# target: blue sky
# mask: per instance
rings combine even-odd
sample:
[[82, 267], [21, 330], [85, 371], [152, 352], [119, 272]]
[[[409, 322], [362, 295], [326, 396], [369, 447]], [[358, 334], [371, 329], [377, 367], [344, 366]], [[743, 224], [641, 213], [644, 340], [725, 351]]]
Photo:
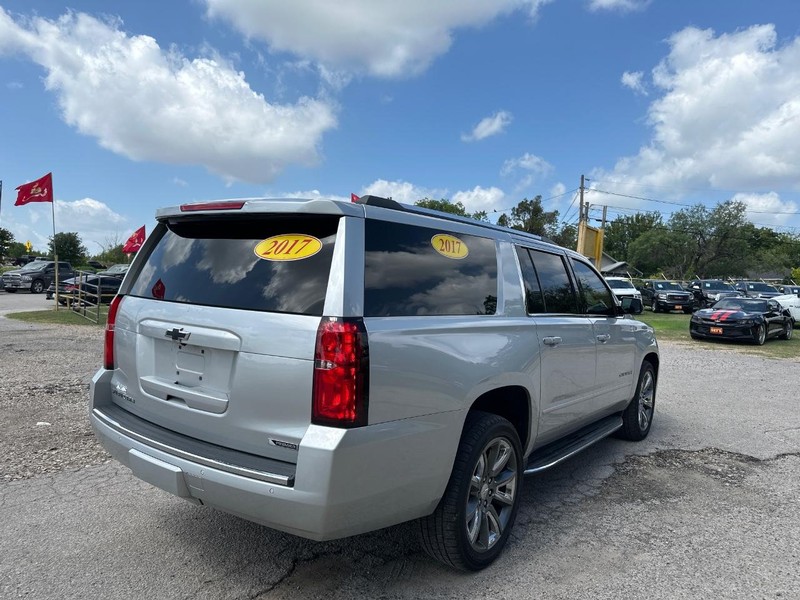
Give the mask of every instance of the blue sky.
[[427, 196], [462, 201], [469, 210], [488, 210], [492, 221], [526, 197], [538, 195], [567, 222], [578, 220], [573, 198], [582, 173], [589, 177], [587, 198], [595, 216], [608, 204], [610, 217], [638, 210], [670, 212], [686, 205], [737, 199], [747, 203], [752, 222], [800, 234], [800, 15], [796, 1], [580, 0], [199, 0], [119, 2], [76, 0], [65, 6], [48, 0], [0, 0], [0, 178], [4, 182], [0, 226], [43, 251], [52, 229], [49, 204], [14, 207], [15, 187], [53, 171], [57, 231], [78, 231], [91, 254], [123, 240], [144, 223], [150, 233], [157, 207], [199, 200], [236, 197], [322, 196], [349, 199], [350, 193], [386, 195], [410, 203]]

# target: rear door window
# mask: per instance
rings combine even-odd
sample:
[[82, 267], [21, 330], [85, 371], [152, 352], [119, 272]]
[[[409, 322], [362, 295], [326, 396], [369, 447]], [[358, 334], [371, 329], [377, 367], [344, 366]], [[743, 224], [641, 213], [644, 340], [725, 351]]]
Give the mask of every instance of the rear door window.
[[491, 239], [438, 229], [367, 219], [365, 235], [365, 277], [364, 316], [487, 315], [496, 313], [497, 293], [497, 263], [495, 242]]
[[250, 215], [246, 217], [193, 220], [177, 220], [168, 224], [131, 288], [130, 295], [162, 301], [240, 309], [321, 316], [323, 309], [339, 217], [319, 216]]
[[539, 281], [544, 299], [546, 313], [563, 313], [574, 314], [578, 313], [577, 298], [562, 255], [530, 249], [530, 253]]

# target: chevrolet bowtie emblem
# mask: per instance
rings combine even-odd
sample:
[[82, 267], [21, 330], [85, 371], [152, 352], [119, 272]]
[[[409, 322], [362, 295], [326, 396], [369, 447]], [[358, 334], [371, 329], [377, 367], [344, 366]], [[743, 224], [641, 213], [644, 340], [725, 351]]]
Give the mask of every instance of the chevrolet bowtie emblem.
[[165, 336], [170, 338], [175, 341], [182, 342], [186, 341], [191, 336], [190, 332], [184, 332], [182, 328], [173, 328], [172, 330], [168, 330], [165, 332]]

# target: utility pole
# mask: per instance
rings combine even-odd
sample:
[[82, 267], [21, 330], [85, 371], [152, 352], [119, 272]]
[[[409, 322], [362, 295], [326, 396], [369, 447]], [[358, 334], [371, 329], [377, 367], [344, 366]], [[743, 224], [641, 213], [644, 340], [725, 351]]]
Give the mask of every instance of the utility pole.
[[580, 179], [579, 196], [579, 217], [577, 241], [577, 251], [582, 254], [584, 249], [585, 228], [588, 215], [588, 210], [585, 209], [584, 202], [585, 176], [582, 174]]

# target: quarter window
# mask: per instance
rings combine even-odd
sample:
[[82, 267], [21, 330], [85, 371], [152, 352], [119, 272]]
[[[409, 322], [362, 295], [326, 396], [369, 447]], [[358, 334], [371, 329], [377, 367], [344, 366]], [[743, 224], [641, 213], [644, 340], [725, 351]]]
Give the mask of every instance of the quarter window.
[[495, 242], [490, 239], [442, 230], [369, 219], [365, 226], [365, 275], [364, 316], [478, 315], [495, 314], [497, 300], [497, 263]]

